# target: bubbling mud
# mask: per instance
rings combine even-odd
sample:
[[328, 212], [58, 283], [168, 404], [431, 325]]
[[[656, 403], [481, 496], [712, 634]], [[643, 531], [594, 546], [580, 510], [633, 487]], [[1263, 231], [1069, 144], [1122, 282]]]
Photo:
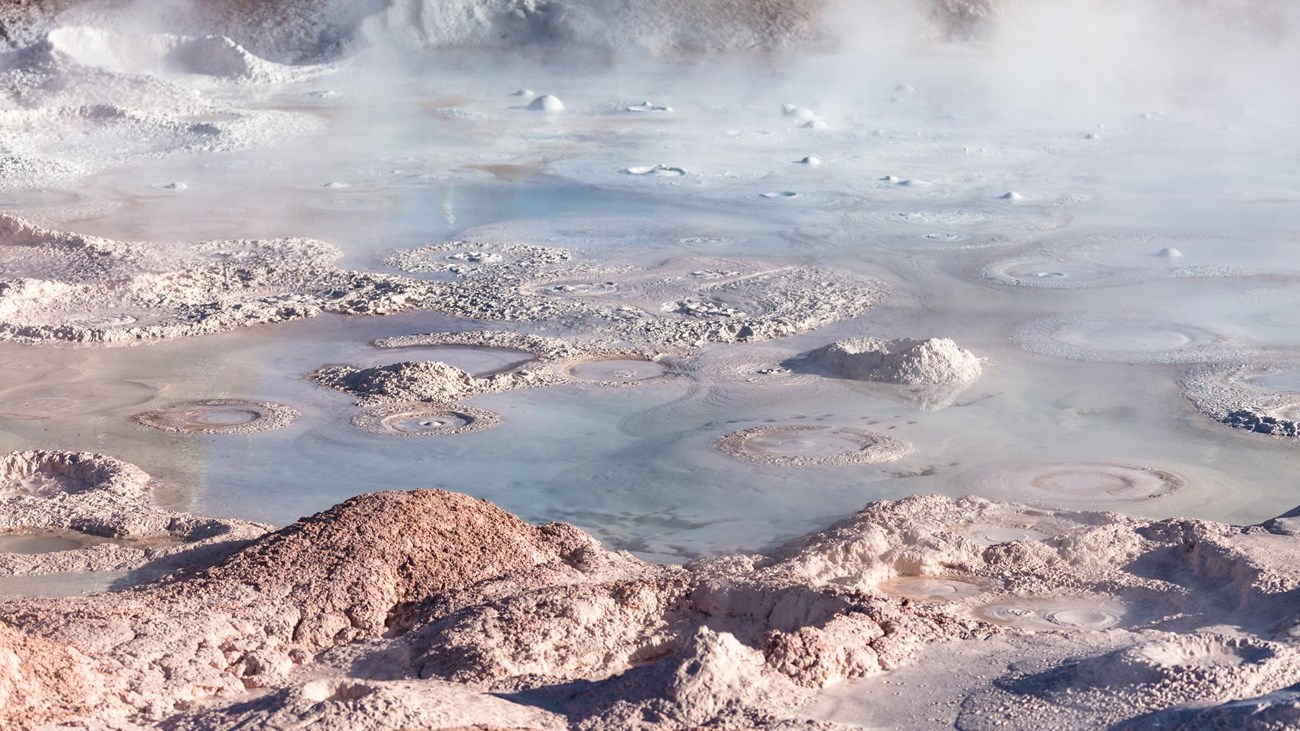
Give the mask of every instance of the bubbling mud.
[[399, 402], [367, 407], [353, 417], [352, 424], [361, 431], [384, 436], [419, 437], [445, 436], [484, 430], [498, 426], [501, 420], [499, 415], [490, 411], [460, 405], [454, 406], [441, 406], [424, 402]]
[[565, 374], [577, 380], [590, 383], [617, 384], [629, 384], [661, 379], [668, 375], [669, 369], [666, 364], [654, 361], [622, 359], [594, 359], [568, 364], [563, 369]]
[[900, 576], [880, 583], [879, 588], [886, 593], [909, 599], [941, 602], [956, 601], [985, 593], [985, 589], [977, 583], [953, 578], [917, 576]]
[[1123, 463], [1099, 462], [1057, 462], [1053, 463], [1035, 463], [1005, 468], [984, 477], [977, 483], [980, 493], [1003, 499], [1055, 506], [1087, 509], [1153, 501], [1165, 497], [1186, 487], [1186, 481], [1174, 473], [1148, 466]]
[[1182, 323], [1128, 318], [1081, 315], [1045, 317], [1022, 324], [1012, 334], [1017, 345], [1031, 352], [1068, 359], [1101, 362], [1168, 364], [1206, 362], [1241, 356], [1242, 349], [1233, 347], [1221, 336], [1198, 327]]
[[487, 273], [521, 273], [534, 274], [563, 263], [572, 258], [572, 253], [566, 249], [520, 244], [478, 243], [454, 241], [401, 252], [387, 259], [386, 263], [404, 271], [415, 273], [432, 273], [447, 272], [463, 276]]
[[132, 418], [140, 424], [168, 432], [196, 434], [247, 434], [284, 428], [290, 425], [299, 415], [298, 411], [282, 404], [269, 402], [234, 399], [206, 399], [178, 403], [156, 410], [139, 414]]
[[898, 439], [879, 433], [856, 429], [807, 425], [779, 425], [754, 427], [722, 436], [714, 442], [714, 447], [724, 454], [739, 460], [766, 466], [798, 467], [811, 466], [838, 466], [860, 464], [875, 464], [899, 460], [912, 452], [912, 446]]
[[979, 619], [1001, 625], [1027, 631], [1096, 631], [1109, 629], [1120, 625], [1127, 610], [1122, 604], [1104, 598], [1064, 597], [1008, 599], [976, 607], [972, 613]]

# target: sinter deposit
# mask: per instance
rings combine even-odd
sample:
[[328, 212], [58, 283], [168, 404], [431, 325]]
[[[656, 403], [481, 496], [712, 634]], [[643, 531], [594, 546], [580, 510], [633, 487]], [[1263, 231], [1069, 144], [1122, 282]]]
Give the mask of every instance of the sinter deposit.
[[[961, 720], [975, 729], [1006, 721], [1018, 727], [1064, 728], [1230, 714], [1242, 699], [1268, 714], [1286, 713], [1292, 701], [1276, 693], [1300, 681], [1300, 648], [1292, 596], [1300, 587], [1300, 546], [1288, 518], [1249, 528], [1188, 520], [1145, 522], [1102, 513], [1053, 513], [981, 500], [922, 497], [872, 504], [852, 518], [763, 554], [718, 556], [683, 566], [656, 566], [610, 551], [568, 524], [529, 525], [485, 502], [446, 491], [365, 494], [248, 544], [228, 542], [183, 573], [129, 591], [81, 598], [18, 600], [0, 607], [2, 717], [6, 727], [90, 723], [120, 727], [205, 728], [296, 723], [307, 713], [323, 723], [379, 728], [467, 725], [600, 729], [698, 726], [777, 729], [800, 718], [799, 704], [827, 685], [933, 659], [920, 653], [931, 642], [998, 642], [1017, 648], [1019, 662], [990, 676], [963, 675]], [[32, 492], [26, 481], [38, 474], [62, 494], [95, 489], [130, 493], [146, 478], [131, 466], [88, 455], [26, 453], [6, 457], [8, 491]], [[1052, 524], [1052, 532], [992, 543], [967, 536], [1026, 525]], [[22, 508], [9, 498], [2, 508], [10, 521]]]

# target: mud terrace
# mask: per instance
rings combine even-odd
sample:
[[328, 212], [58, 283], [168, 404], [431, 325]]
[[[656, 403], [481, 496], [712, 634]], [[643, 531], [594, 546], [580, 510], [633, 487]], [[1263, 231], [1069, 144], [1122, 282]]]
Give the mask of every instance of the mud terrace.
[[[605, 549], [569, 524], [528, 525], [486, 502], [442, 490], [367, 494], [248, 543], [232, 539], [189, 557], [192, 568], [131, 589], [88, 597], [16, 600], [0, 605], [0, 709], [6, 727], [88, 723], [108, 728], [207, 728], [311, 722], [357, 728], [682, 728], [793, 728], [802, 725], [800, 705], [831, 684], [930, 660], [920, 653], [928, 643], [998, 639], [1020, 648], [1020, 661], [997, 677], [963, 676], [962, 728], [1058, 728], [1130, 723], [1189, 728], [1208, 719], [1291, 719], [1296, 705], [1286, 689], [1300, 681], [1300, 636], [1292, 597], [1300, 587], [1300, 546], [1291, 517], [1243, 528], [1192, 520], [1145, 522], [1110, 514], [1051, 512], [969, 498], [919, 497], [871, 504], [852, 518], [763, 554], [718, 556], [682, 566], [653, 565]], [[11, 526], [31, 527], [27, 500], [68, 504], [82, 494], [139, 495], [148, 479], [131, 466], [93, 455], [21, 453], [5, 457], [3, 517]]]
[[1182, 381], [1186, 396], [1200, 412], [1228, 426], [1260, 434], [1293, 438], [1300, 437], [1300, 399], [1295, 390], [1295, 375], [1300, 368], [1296, 363], [1261, 363], [1253, 366], [1197, 366], [1187, 372]]
[[287, 321], [327, 312], [378, 315], [434, 304], [435, 289], [421, 282], [387, 275], [347, 272], [332, 265], [341, 253], [331, 245], [308, 239], [210, 241], [185, 245], [113, 241], [103, 238], [47, 231], [7, 215], [0, 220], [0, 339], [23, 342], [128, 343], [219, 332], [243, 326]]
[[459, 278], [449, 285], [452, 295], [442, 309], [448, 313], [471, 318], [544, 323], [584, 331], [598, 328], [602, 338], [667, 347], [687, 348], [713, 342], [758, 341], [788, 336], [863, 314], [886, 295], [884, 284], [814, 268], [774, 267], [751, 261], [697, 257], [672, 258], [644, 269], [613, 267], [586, 259], [578, 252], [542, 246], [456, 241], [408, 251], [390, 257], [387, 264], [411, 273], [450, 272]]

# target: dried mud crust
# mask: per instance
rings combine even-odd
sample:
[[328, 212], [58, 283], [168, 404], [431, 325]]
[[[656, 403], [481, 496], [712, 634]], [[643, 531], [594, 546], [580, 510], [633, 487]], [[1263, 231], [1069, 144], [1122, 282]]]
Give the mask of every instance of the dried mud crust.
[[434, 285], [398, 277], [343, 271], [332, 264], [341, 255], [334, 246], [308, 239], [210, 241], [186, 245], [124, 242], [45, 230], [0, 214], [0, 341], [118, 344], [220, 332], [242, 326], [279, 322], [330, 312], [345, 314], [383, 314], [435, 305], [438, 291]]
[[[1227, 426], [1264, 435], [1295, 439], [1300, 437], [1300, 389], [1300, 380], [1292, 375], [1300, 371], [1300, 362], [1291, 361], [1228, 366], [1200, 365], [1189, 370], [1182, 379], [1185, 395], [1200, 412]], [[1280, 388], [1270, 384], [1270, 379], [1276, 380], [1280, 376], [1296, 381]]]
[[[1248, 529], [1192, 520], [1140, 521], [1111, 514], [1054, 512], [971, 498], [918, 497], [871, 504], [855, 516], [761, 554], [723, 555], [680, 566], [646, 564], [563, 524], [532, 526], [483, 501], [440, 490], [365, 494], [217, 557], [205, 568], [125, 592], [61, 600], [30, 599], [0, 604], [0, 638], [8, 661], [0, 666], [0, 723], [108, 723], [121, 728], [286, 725], [308, 710], [319, 722], [385, 728], [418, 725], [437, 715], [439, 725], [477, 723], [584, 729], [713, 727], [786, 728], [815, 689], [915, 662], [928, 643], [988, 640], [993, 634], [1024, 649], [1025, 661], [991, 677], [967, 677], [961, 714], [1001, 708], [996, 718], [1053, 727], [1105, 726], [1193, 701], [1212, 705], [1258, 697], [1300, 682], [1299, 616], [1290, 598], [1300, 589], [1300, 541], [1283, 520]], [[974, 541], [967, 534], [1048, 526], [1016, 540]], [[1045, 635], [1071, 655], [1042, 654]], [[200, 688], [206, 702], [190, 703]]]
[[691, 347], [710, 342], [756, 341], [783, 337], [863, 314], [886, 294], [883, 284], [820, 269], [768, 266], [750, 261], [688, 257], [669, 259], [647, 269], [601, 265], [564, 249], [519, 244], [454, 242], [398, 253], [386, 263], [413, 272], [452, 272], [460, 278], [448, 284], [451, 294], [442, 309], [450, 314], [473, 318], [551, 323], [583, 331], [598, 324], [602, 338], [663, 347]]
[[912, 445], [888, 435], [856, 429], [807, 425], [776, 425], [754, 427], [722, 436], [715, 441], [715, 448], [724, 454], [739, 460], [762, 465], [790, 467], [835, 466], [884, 463], [899, 460], [912, 452]]
[[298, 411], [286, 405], [270, 402], [235, 399], [205, 399], [177, 403], [164, 408], [138, 414], [132, 418], [140, 424], [161, 430], [177, 433], [206, 434], [247, 434], [284, 428], [293, 423], [300, 415]]

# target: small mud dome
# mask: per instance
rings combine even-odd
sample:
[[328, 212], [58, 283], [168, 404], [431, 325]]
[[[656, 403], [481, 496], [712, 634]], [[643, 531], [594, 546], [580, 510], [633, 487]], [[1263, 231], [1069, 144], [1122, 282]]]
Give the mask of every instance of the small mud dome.
[[979, 378], [982, 372], [981, 359], [947, 338], [883, 340], [872, 338], [859, 339], [839, 341], [810, 352], [803, 358], [807, 364], [824, 368], [832, 374], [851, 379], [878, 381], [914, 386], [956, 386], [969, 385]]

